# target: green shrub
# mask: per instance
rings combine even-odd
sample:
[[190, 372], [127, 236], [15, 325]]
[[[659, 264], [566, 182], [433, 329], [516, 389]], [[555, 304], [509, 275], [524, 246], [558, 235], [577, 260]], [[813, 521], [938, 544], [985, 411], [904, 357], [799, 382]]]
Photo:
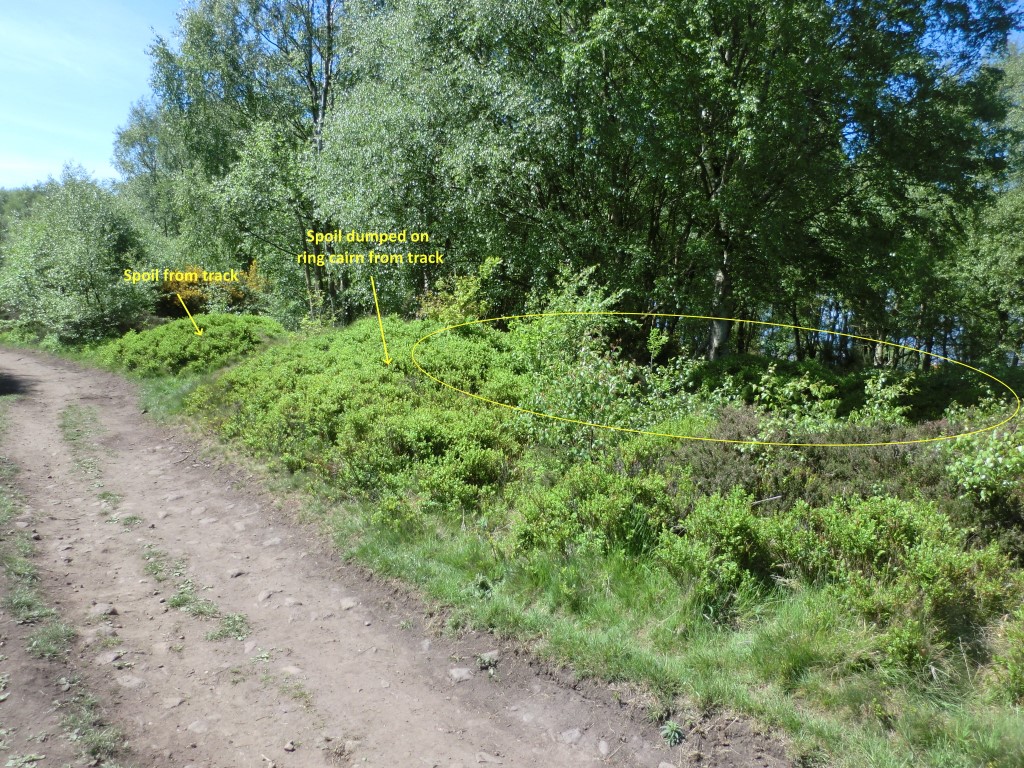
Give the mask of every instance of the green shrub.
[[976, 547], [969, 541], [969, 532], [954, 525], [933, 503], [877, 498], [837, 501], [822, 509], [800, 504], [788, 513], [769, 520], [770, 536], [777, 544], [777, 558], [787, 572], [817, 583], [830, 583], [844, 603], [881, 627], [904, 627], [900, 632], [930, 632], [935, 643], [977, 638], [978, 629], [1021, 601], [1022, 582], [1011, 561], [994, 545]]
[[993, 660], [993, 676], [996, 690], [999, 695], [1017, 704], [1024, 704], [1024, 605], [1011, 616], [1007, 616], [1005, 621], [1001, 623], [995, 643], [997, 650]]
[[657, 556], [673, 572], [688, 582], [694, 597], [721, 614], [743, 590], [771, 588], [777, 579], [797, 580], [830, 588], [839, 602], [880, 627], [884, 654], [904, 666], [927, 657], [926, 648], [959, 639], [974, 640], [980, 628], [1021, 602], [1023, 582], [1009, 559], [994, 544], [977, 549], [968, 543], [968, 532], [957, 527], [932, 504], [888, 498], [837, 501], [819, 509], [802, 503], [783, 513], [757, 515], [749, 496], [736, 489], [728, 496], [713, 495], [699, 499], [676, 533], [663, 530]]
[[434, 288], [421, 297], [419, 316], [434, 320], [447, 326], [488, 317], [489, 305], [483, 293], [482, 288], [501, 265], [501, 260], [494, 256], [485, 258], [479, 266], [475, 275], [442, 277], [435, 284]]
[[192, 322], [186, 318], [177, 320], [147, 331], [140, 332], [130, 331], [123, 337], [104, 346], [95, 354], [102, 363], [112, 368], [146, 377], [183, 373], [202, 373], [221, 367], [231, 360], [241, 358], [261, 348], [269, 340], [282, 336], [285, 332], [282, 326], [271, 318], [243, 315], [195, 315], [195, 322], [204, 332], [197, 336]]
[[[411, 514], [435, 514], [458, 519], [478, 511], [482, 502], [505, 480], [514, 457], [522, 452], [522, 431], [511, 414], [452, 392], [423, 377], [412, 364], [409, 352], [415, 341], [438, 327], [435, 323], [383, 321], [393, 364], [385, 366], [377, 321], [371, 318], [337, 331], [270, 348], [223, 373], [214, 383], [199, 388], [187, 401], [187, 409], [210, 416], [225, 437], [239, 439], [253, 451], [281, 462], [291, 472], [310, 472], [350, 492], [366, 494], [391, 508], [380, 520], [401, 519], [403, 528], [412, 524]], [[420, 346], [416, 354], [428, 372], [469, 390], [486, 380], [493, 362], [501, 356], [500, 334], [486, 327], [441, 334]]]
[[50, 349], [108, 338], [140, 323], [153, 307], [155, 298], [151, 284], [125, 282], [123, 269], [142, 269], [147, 260], [144, 240], [118, 196], [91, 179], [82, 168], [65, 167], [59, 182], [50, 180], [44, 187], [44, 193], [35, 203], [26, 217], [16, 221], [4, 246], [4, 257], [0, 266], [0, 304], [23, 336], [48, 337]]
[[719, 616], [732, 606], [739, 590], [768, 584], [771, 574], [778, 572], [772, 561], [772, 554], [760, 520], [753, 512], [750, 496], [735, 488], [727, 497], [715, 494], [697, 499], [677, 534], [663, 528], [657, 550], [657, 556], [670, 571], [688, 581], [693, 598]]
[[906, 417], [911, 408], [908, 399], [916, 393], [913, 376], [892, 371], [873, 372], [865, 378], [865, 404], [853, 412], [850, 417], [852, 423], [864, 425], [877, 425], [881, 424], [900, 425], [906, 423]]
[[989, 502], [1006, 498], [1024, 485], [1024, 445], [1016, 429], [978, 434], [952, 441], [945, 447], [949, 458], [947, 469], [950, 476], [965, 495], [980, 502]]
[[[1024, 561], [1024, 457], [1019, 422], [1012, 422], [1008, 427], [959, 438], [939, 445], [931, 452], [943, 470], [941, 480], [944, 492], [958, 504], [955, 517], [960, 524], [975, 529], [983, 540], [997, 542], [1020, 561]], [[975, 429], [1004, 419], [1008, 409], [994, 400], [969, 409], [953, 408], [948, 410], [953, 430]]]
[[[907, 415], [908, 419], [915, 422], [949, 416], [951, 409], [960, 410], [976, 406], [992, 397], [993, 393], [1005, 399], [1004, 391], [1001, 386], [976, 372], [959, 365], [944, 364], [926, 374], [919, 374], [915, 380], [916, 391], [909, 399], [910, 410]], [[1008, 384], [1019, 393], [1024, 392], [1024, 367], [1012, 367], [993, 365], [983, 365], [983, 370]]]
[[662, 528], [675, 520], [692, 500], [693, 488], [686, 473], [677, 473], [672, 479], [652, 470], [631, 475], [618, 472], [608, 463], [581, 462], [573, 465], [548, 488], [539, 487], [531, 478], [511, 495], [511, 505], [515, 512], [511, 526], [511, 536], [517, 550], [552, 549], [568, 552], [581, 544], [596, 545], [603, 550], [621, 550], [635, 556], [641, 556], [654, 551]]

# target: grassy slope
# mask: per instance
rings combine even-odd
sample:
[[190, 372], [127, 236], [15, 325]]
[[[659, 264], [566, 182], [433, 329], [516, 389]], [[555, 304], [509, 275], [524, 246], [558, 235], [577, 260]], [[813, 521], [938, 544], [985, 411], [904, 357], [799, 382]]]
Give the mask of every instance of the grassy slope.
[[[979, 647], [953, 645], [939, 630], [905, 636], [914, 623], [881, 621], [840, 598], [850, 596], [832, 580], [804, 572], [760, 582], [752, 565], [724, 596], [713, 591], [732, 572], [674, 568], [650, 536], [642, 537], [628, 512], [637, 508], [667, 524], [706, 507], [713, 489], [687, 465], [733, 463], [737, 479], [762, 460], [776, 483], [780, 466], [810, 487], [837, 459], [802, 459], [789, 454], [691, 453], [644, 438], [617, 443], [585, 462], [560, 462], [557, 450], [539, 445], [528, 419], [442, 390], [422, 378], [409, 363], [409, 347], [431, 324], [386, 322], [393, 366], [383, 367], [376, 324], [365, 320], [343, 331], [277, 345], [204, 384], [185, 398], [186, 408], [247, 450], [271, 460], [307, 486], [314, 506], [346, 553], [411, 582], [453, 609], [450, 622], [491, 628], [532, 642], [539, 652], [588, 674], [642, 683], [655, 695], [652, 716], [667, 719], [682, 701], [734, 708], [783, 727], [794, 737], [798, 754], [837, 765], [1017, 766], [1024, 763], [1024, 725], [1019, 708], [1007, 703], [1001, 684], [1012, 667], [993, 663], [1018, 629], [990, 612], [972, 634]], [[511, 394], [524, 384], [501, 368], [504, 341], [497, 333], [451, 338], [420, 358], [469, 387]], [[894, 473], [892, 489], [921, 481], [935, 467], [890, 450], [873, 467]], [[741, 498], [729, 511], [776, 557], [783, 553], [799, 566], [801, 553], [786, 553]], [[996, 564], [964, 560], [967, 581], [988, 566], [1009, 607], [1018, 596], [1015, 582]], [[176, 380], [164, 378], [149, 387], [159, 401], [181, 399]], [[716, 528], [702, 542], [720, 559], [726, 551]], [[868, 588], [905, 589], [909, 583], [881, 576]], [[914, 521], [929, 520], [927, 503], [908, 501]], [[890, 570], [905, 570], [920, 548], [889, 564]], [[809, 521], [781, 508], [765, 518]], [[836, 546], [825, 554], [849, 559], [851, 550]], [[729, 566], [753, 551], [740, 545]], [[730, 474], [724, 470], [716, 480], [728, 490]], [[860, 479], [864, 487], [877, 487], [878, 476]], [[614, 507], [625, 510], [613, 519], [602, 511]], [[868, 459], [850, 459], [849, 464], [870, 468]], [[893, 662], [909, 647], [910, 663]], [[922, 592], [939, 578], [925, 575]], [[619, 486], [601, 478], [627, 477]]]

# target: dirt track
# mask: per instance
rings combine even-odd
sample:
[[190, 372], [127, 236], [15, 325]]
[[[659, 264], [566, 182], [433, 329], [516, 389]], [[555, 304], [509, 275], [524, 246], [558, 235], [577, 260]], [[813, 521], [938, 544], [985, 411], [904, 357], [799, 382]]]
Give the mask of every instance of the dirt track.
[[[118, 377], [23, 351], [0, 350], [0, 368], [8, 389], [21, 393], [8, 412], [2, 453], [19, 467], [17, 482], [27, 507], [19, 522], [39, 532], [37, 559], [48, 599], [79, 632], [71, 663], [128, 739], [126, 762], [141, 766], [251, 767], [326, 766], [592, 766], [786, 766], [780, 746], [756, 735], [744, 721], [723, 717], [698, 720], [681, 746], [668, 750], [655, 729], [599, 685], [567, 686], [519, 650], [473, 632], [457, 639], [433, 634], [423, 606], [402, 591], [342, 564], [310, 530], [294, 524], [252, 476], [220, 460], [207, 460], [192, 438], [152, 423], [140, 414], [133, 387]], [[6, 666], [34, 684], [18, 687], [0, 707], [0, 725], [21, 732], [34, 727], [57, 693], [45, 685], [46, 666], [18, 655], [19, 629], [0, 611], [0, 636], [8, 635]], [[245, 614], [252, 629], [246, 640], [205, 638], [218, 624], [166, 605], [185, 577], [224, 614]], [[94, 442], [95, 467], [86, 471], [58, 427], [61, 410], [71, 403], [94, 408], [101, 425]], [[165, 552], [169, 571], [179, 572], [160, 582], [144, 570], [144, 553]], [[478, 655], [498, 650], [494, 675], [479, 668]], [[53, 758], [68, 749], [51, 744]]]

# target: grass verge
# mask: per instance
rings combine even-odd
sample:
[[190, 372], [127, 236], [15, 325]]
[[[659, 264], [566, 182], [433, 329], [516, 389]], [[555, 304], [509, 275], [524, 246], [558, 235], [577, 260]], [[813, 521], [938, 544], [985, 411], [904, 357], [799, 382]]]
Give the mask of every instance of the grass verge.
[[806, 587], [768, 601], [749, 596], [730, 626], [719, 626], [682, 608], [678, 584], [654, 563], [601, 556], [568, 559], [547, 555], [533, 557], [529, 562], [507, 562], [496, 558], [486, 540], [472, 533], [449, 528], [432, 536], [397, 536], [374, 525], [371, 507], [354, 513], [350, 505], [344, 512], [323, 510], [338, 544], [349, 555], [381, 572], [418, 585], [429, 597], [450, 608], [449, 627], [488, 629], [519, 639], [555, 664], [570, 664], [579, 675], [647, 685], [655, 703], [650, 708], [653, 719], [668, 728], [676, 712], [687, 707], [733, 709], [785, 730], [793, 740], [793, 752], [807, 764], [889, 768], [910, 765], [1011, 767], [1024, 764], [1024, 732], [1020, 711], [989, 699], [971, 676], [972, 664], [953, 665], [931, 672], [943, 682], [925, 689], [910, 674], [879, 663], [878, 636], [871, 626], [840, 613], [830, 592]]
[[[376, 359], [377, 325], [359, 324], [338, 334], [302, 340], [241, 364], [193, 394], [190, 407], [235, 444], [279, 464], [310, 496], [308, 516], [321, 520], [346, 555], [415, 585], [448, 610], [448, 626], [487, 628], [519, 639], [556, 664], [570, 663], [578, 673], [643, 686], [649, 693], [651, 716], [674, 741], [676, 713], [688, 707], [730, 708], [787, 731], [800, 763], [893, 768], [906, 765], [1011, 768], [1024, 764], [1024, 722], [1018, 705], [994, 695], [995, 657], [1012, 654], [1015, 629], [1008, 620], [965, 620], [962, 634], [935, 631], [935, 620], [955, 627], [963, 593], [954, 574], [961, 566], [998, 572], [998, 559], [936, 539], [933, 573], [924, 547], [914, 550], [922, 597], [894, 579], [903, 567], [869, 542], [863, 572], [882, 576], [864, 582], [863, 605], [853, 610], [826, 573], [835, 558], [800, 559], [835, 546], [861, 547], [856, 531], [841, 541], [842, 510], [827, 506], [834, 495], [906, 504], [924, 521], [930, 502], [966, 507], [940, 458], [926, 449], [834, 452], [741, 451], [693, 446], [665, 453], [658, 440], [636, 439], [601, 447], [601, 437], [578, 430], [566, 435], [513, 420], [427, 387], [408, 366], [406, 351], [422, 329], [386, 322], [396, 363], [386, 369], [366, 362]], [[436, 365], [456, 361], [455, 379], [502, 401], [528, 385], [522, 374], [497, 378], [487, 370], [488, 350], [468, 336], [448, 338], [451, 348]], [[659, 528], [676, 536], [677, 565], [709, 564], [704, 581], [674, 571], [657, 555]], [[735, 405], [714, 427], [721, 438], [758, 434], [752, 410]], [[752, 483], [758, 492], [723, 515], [706, 499]], [[870, 607], [875, 598], [888, 608], [919, 605], [918, 615], [896, 624]], [[758, 376], [754, 382], [784, 398], [801, 380]], [[801, 538], [807, 551], [776, 560], [778, 537]], [[166, 381], [158, 398], [168, 414], [180, 406], [182, 390]], [[753, 542], [748, 535], [770, 519], [795, 524]], [[981, 581], [996, 600], [1012, 592], [998, 577]], [[599, 358], [594, 377], [617, 381]], [[881, 398], [874, 405], [895, 412], [902, 407]], [[785, 571], [810, 562], [816, 574]], [[703, 503], [703, 534], [694, 512]], [[927, 492], [926, 503], [904, 497]], [[180, 597], [186, 610], [197, 595]], [[802, 414], [806, 402], [787, 405]]]

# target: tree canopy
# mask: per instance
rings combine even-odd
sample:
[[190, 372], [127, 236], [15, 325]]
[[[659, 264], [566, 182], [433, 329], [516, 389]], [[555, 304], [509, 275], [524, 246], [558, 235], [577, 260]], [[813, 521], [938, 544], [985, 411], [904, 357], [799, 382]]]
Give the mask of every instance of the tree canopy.
[[0, 272], [0, 300], [23, 327], [50, 335], [64, 343], [94, 340], [130, 328], [152, 305], [154, 296], [143, 287], [122, 280], [123, 269], [136, 267], [143, 251], [139, 234], [112, 192], [93, 182], [81, 169], [66, 168], [59, 181], [43, 186], [42, 197], [33, 204], [31, 215], [16, 222], [4, 247], [4, 259]]
[[[320, 257], [332, 247], [306, 244], [306, 230], [423, 231], [445, 255], [444, 264], [392, 270], [379, 283], [390, 308], [409, 313], [457, 279], [471, 278], [482, 303], [498, 314], [514, 313], [555, 284], [561, 269], [594, 269], [594, 280], [620, 298], [616, 309], [768, 320], [892, 340], [973, 359], [995, 354], [1019, 359], [1022, 341], [1019, 232], [1021, 58], [1006, 42], [1018, 17], [1000, 0], [966, 2], [658, 0], [444, 0], [197, 0], [182, 11], [177, 35], [153, 42], [153, 93], [134, 106], [114, 145], [123, 196], [152, 247], [172, 259], [243, 268], [263, 278], [259, 307], [291, 325], [304, 316], [345, 323], [370, 308], [366, 266], [296, 261], [306, 249]], [[758, 346], [759, 336], [724, 319], [711, 324], [679, 323], [670, 328], [679, 347], [711, 357]], [[850, 361], [854, 352], [840, 336], [795, 331], [790, 353]], [[882, 363], [882, 349], [860, 351]]]

